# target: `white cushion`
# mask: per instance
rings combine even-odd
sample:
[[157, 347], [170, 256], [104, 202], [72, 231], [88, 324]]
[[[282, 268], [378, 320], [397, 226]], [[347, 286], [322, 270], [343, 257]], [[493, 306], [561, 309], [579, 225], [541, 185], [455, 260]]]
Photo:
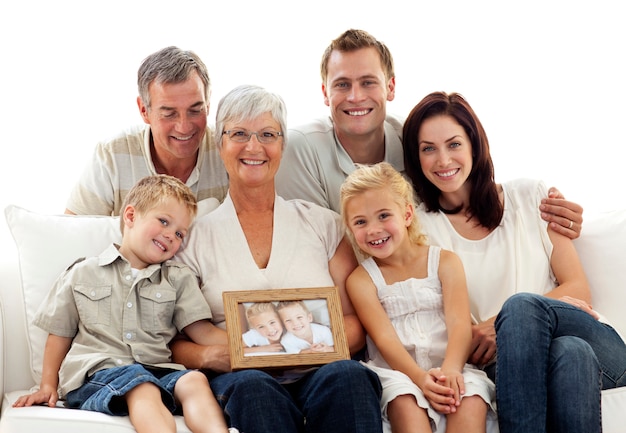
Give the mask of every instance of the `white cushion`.
[[624, 253], [626, 253], [626, 209], [599, 214], [584, 221], [582, 234], [574, 243], [587, 276], [591, 288], [593, 308], [608, 318], [611, 324], [622, 336], [626, 336], [626, 315], [624, 315], [624, 306], [626, 302], [626, 268], [624, 262]]
[[113, 242], [121, 242], [121, 232], [119, 226], [119, 217], [91, 216], [51, 215], [41, 215], [16, 206], [9, 206], [4, 210], [8, 225], [17, 246], [27, 326], [27, 334], [30, 350], [30, 367], [34, 382], [40, 384], [44, 346], [48, 333], [31, 324], [34, 316], [49, 289], [60, 274], [78, 258], [97, 255]]

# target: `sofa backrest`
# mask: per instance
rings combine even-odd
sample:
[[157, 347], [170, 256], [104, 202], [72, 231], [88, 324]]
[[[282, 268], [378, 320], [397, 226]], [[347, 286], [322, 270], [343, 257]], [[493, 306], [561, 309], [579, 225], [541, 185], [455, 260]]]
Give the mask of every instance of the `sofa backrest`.
[[[3, 367], [0, 371], [0, 382], [6, 391], [29, 388], [39, 382], [45, 333], [29, 324], [44, 295], [58, 275], [78, 257], [97, 254], [112, 242], [119, 242], [120, 236], [118, 218], [106, 217], [82, 217], [62, 215], [41, 215], [11, 205], [4, 211], [16, 245], [6, 245], [6, 250], [14, 249], [13, 259], [0, 262], [0, 323], [2, 327], [0, 343], [4, 356]], [[623, 307], [626, 303], [626, 290], [624, 286], [626, 271], [622, 258], [626, 248], [626, 209], [596, 216], [584, 222], [582, 235], [575, 244], [591, 284], [594, 308], [605, 315], [622, 336], [626, 336], [626, 318], [623, 314]]]

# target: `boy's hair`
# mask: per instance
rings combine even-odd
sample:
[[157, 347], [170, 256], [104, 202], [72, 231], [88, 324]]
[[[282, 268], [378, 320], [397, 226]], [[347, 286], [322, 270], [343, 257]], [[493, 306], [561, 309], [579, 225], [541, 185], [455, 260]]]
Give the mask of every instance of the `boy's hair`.
[[385, 44], [379, 41], [366, 31], [355, 29], [349, 29], [332, 41], [325, 51], [321, 61], [320, 70], [322, 82], [326, 83], [328, 72], [328, 65], [329, 59], [333, 51], [346, 52], [352, 52], [364, 48], [374, 47], [380, 56], [381, 65], [387, 80], [395, 77], [393, 58], [389, 50]]
[[[197, 211], [197, 200], [190, 188], [177, 178], [169, 175], [160, 174], [145, 177], [138, 181], [129, 192], [125, 199], [121, 209], [124, 210], [128, 205], [132, 205], [138, 213], [144, 213], [150, 210], [168, 198], [173, 198], [186, 207], [193, 220]], [[124, 233], [124, 220], [122, 216], [120, 219], [120, 230]]]
[[281, 309], [293, 306], [300, 306], [307, 314], [311, 314], [311, 313], [307, 306], [305, 302], [301, 300], [298, 300], [294, 301], [282, 301], [278, 302], [276, 309], [278, 311], [282, 310]]
[[253, 327], [250, 323], [250, 319], [260, 314], [268, 312], [272, 312], [278, 314], [275, 305], [271, 302], [256, 302], [249, 306], [245, 311], [246, 318], [250, 327]]
[[[346, 178], [340, 189], [341, 205], [341, 213], [345, 225], [349, 228], [349, 223], [346, 210], [348, 202], [357, 196], [373, 189], [387, 188], [391, 193], [393, 199], [403, 210], [408, 203], [416, 209], [413, 187], [404, 177], [401, 173], [394, 169], [389, 163], [382, 162], [374, 165], [358, 165], [357, 169]], [[422, 232], [419, 221], [415, 213], [411, 223], [407, 228], [409, 239], [414, 243], [420, 245], [427, 245], [428, 241], [426, 235]], [[358, 248], [353, 234], [351, 230], [347, 230], [348, 237], [354, 246]]]

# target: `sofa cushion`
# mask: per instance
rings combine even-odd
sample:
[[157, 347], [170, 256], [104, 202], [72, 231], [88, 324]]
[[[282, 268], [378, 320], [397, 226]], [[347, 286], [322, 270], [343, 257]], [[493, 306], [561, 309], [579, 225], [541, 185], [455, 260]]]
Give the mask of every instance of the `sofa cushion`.
[[55, 215], [44, 215], [32, 212], [16, 206], [8, 206], [5, 210], [6, 220], [17, 247], [23, 296], [27, 323], [27, 335], [30, 351], [30, 367], [34, 382], [40, 384], [44, 346], [48, 334], [31, 323], [46, 294], [60, 274], [79, 257], [92, 256], [98, 254], [111, 243], [122, 241], [118, 217]]
[[585, 219], [581, 236], [574, 243], [587, 276], [591, 289], [593, 307], [607, 318], [612, 326], [620, 333], [622, 337], [626, 337], [626, 316], [623, 312], [626, 298], [626, 270], [624, 263], [623, 255], [626, 251], [626, 209], [609, 212], [601, 213]]

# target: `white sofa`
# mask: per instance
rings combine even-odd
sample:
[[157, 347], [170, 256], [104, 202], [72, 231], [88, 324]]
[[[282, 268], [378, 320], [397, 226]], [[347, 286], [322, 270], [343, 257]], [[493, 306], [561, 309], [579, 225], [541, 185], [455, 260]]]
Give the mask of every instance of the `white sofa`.
[[[33, 315], [57, 275], [77, 257], [97, 254], [109, 243], [120, 238], [118, 219], [108, 217], [76, 217], [61, 215], [40, 215], [15, 206], [5, 208], [6, 219], [16, 245], [2, 245], [3, 249], [14, 252], [11, 259], [0, 261], [0, 364], [0, 389], [2, 397], [0, 416], [0, 433], [36, 433], [105, 432], [109, 433], [134, 431], [127, 417], [113, 417], [102, 414], [61, 408], [36, 407], [15, 409], [11, 405], [18, 396], [26, 393], [39, 382], [45, 333], [29, 324]], [[626, 209], [591, 217], [584, 224], [583, 236], [575, 242], [592, 286], [594, 307], [605, 315], [622, 335], [626, 335], [626, 269], [623, 258], [626, 251]], [[619, 389], [604, 391], [602, 396], [603, 428], [604, 433], [626, 432], [626, 387]], [[178, 432], [189, 432], [181, 417], [177, 417]]]

